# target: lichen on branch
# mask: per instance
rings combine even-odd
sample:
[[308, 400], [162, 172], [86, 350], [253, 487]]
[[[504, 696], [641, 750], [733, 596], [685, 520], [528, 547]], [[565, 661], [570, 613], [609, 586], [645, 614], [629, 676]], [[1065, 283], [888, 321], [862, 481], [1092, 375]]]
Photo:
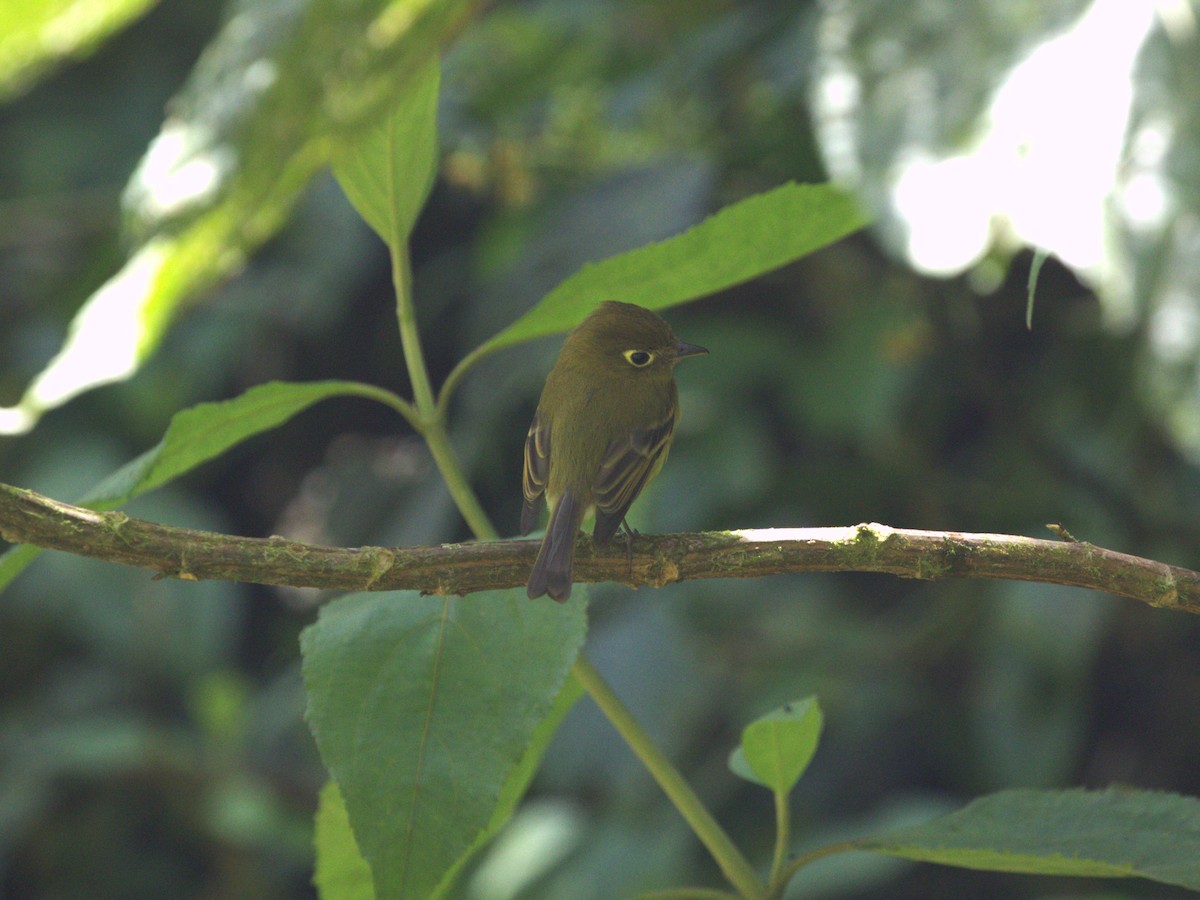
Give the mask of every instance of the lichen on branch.
[[[614, 581], [637, 587], [708, 578], [750, 578], [785, 573], [858, 571], [929, 580], [951, 577], [977, 577], [1063, 584], [1111, 593], [1158, 607], [1200, 613], [1200, 573], [1074, 540], [1046, 540], [1015, 535], [912, 530], [871, 523], [845, 527], [749, 530], [636, 536], [630, 558], [622, 541], [597, 549], [581, 534], [574, 576], [580, 582]], [[535, 540], [508, 540], [403, 548], [337, 548], [306, 544], [279, 537], [249, 538], [160, 525], [115, 512], [99, 512], [57, 501], [26, 489], [0, 484], [0, 537], [14, 544], [24, 543], [148, 569], [160, 576], [191, 580], [221, 580], [341, 590], [415, 590], [430, 594], [457, 595], [523, 585], [538, 548]]]

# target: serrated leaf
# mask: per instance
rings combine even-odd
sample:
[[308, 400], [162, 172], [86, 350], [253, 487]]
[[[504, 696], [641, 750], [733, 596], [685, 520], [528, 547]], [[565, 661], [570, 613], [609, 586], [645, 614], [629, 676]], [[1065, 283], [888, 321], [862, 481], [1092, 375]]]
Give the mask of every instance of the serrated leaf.
[[574, 326], [602, 301], [616, 299], [655, 309], [667, 308], [736, 285], [794, 261], [861, 228], [867, 220], [852, 196], [833, 186], [789, 183], [730, 205], [680, 235], [589, 265], [569, 277], [526, 313], [480, 348], [479, 354], [566, 330]]
[[377, 123], [365, 129], [336, 151], [333, 160], [333, 172], [353, 206], [390, 248], [401, 248], [406, 244], [413, 225], [431, 189], [436, 171], [437, 149], [437, 111], [440, 65], [434, 60], [425, 64], [398, 99], [393, 109]]
[[895, 856], [968, 868], [1022, 873], [1106, 877], [1141, 877], [1200, 891], [1200, 800], [1175, 794], [1114, 788], [1106, 790], [1011, 790], [980, 798], [963, 809], [922, 824], [856, 843], [856, 848]]
[[390, 898], [428, 898], [492, 822], [503, 789], [560, 692], [585, 633], [584, 605], [579, 598], [564, 606], [528, 602], [520, 591], [477, 593], [468, 598], [429, 598], [410, 593], [353, 595], [331, 603], [302, 635], [303, 669], [308, 695], [307, 717], [325, 763], [341, 788], [358, 845], [372, 868], [377, 895]]
[[370, 868], [360, 854], [352, 832], [341, 795], [336, 782], [331, 780], [321, 789], [314, 830], [315, 868], [313, 881], [322, 900], [374, 900], [375, 896]]
[[24, 0], [19, 4], [11, 2], [0, 31], [0, 100], [6, 100], [29, 88], [43, 75], [66, 60], [85, 56], [109, 36], [145, 13], [158, 0], [107, 0], [103, 2], [82, 2], [78, 0]]
[[441, 883], [432, 896], [436, 898], [447, 896], [463, 869], [476, 853], [492, 839], [511, 818], [539, 767], [546, 750], [566, 715], [583, 695], [583, 687], [577, 679], [569, 677], [559, 693], [546, 716], [536, 728], [522, 758], [510, 773], [501, 789], [499, 798], [487, 827], [481, 832], [471, 846], [444, 875]]
[[818, 743], [822, 726], [822, 715], [815, 696], [784, 705], [759, 718], [744, 728], [740, 745], [731, 755], [729, 764], [732, 771], [740, 777], [763, 786], [777, 793], [788, 793], [799, 779], [812, 759]]
[[[79, 505], [99, 511], [116, 509], [133, 498], [160, 486], [223, 453], [252, 436], [279, 426], [318, 401], [336, 396], [366, 396], [378, 398], [380, 389], [356, 382], [333, 380], [308, 383], [272, 382], [254, 387], [238, 397], [225, 401], [201, 404], [179, 412], [172, 419], [161, 442], [111, 475], [84, 496]], [[0, 556], [0, 591], [40, 553], [40, 548], [20, 545]]]

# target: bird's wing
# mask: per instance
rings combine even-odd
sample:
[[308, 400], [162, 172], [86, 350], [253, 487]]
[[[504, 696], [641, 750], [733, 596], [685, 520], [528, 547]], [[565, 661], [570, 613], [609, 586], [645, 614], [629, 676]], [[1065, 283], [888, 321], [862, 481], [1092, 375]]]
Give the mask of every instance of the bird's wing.
[[595, 542], [602, 545], [611, 538], [640, 492], [661, 466], [676, 422], [676, 412], [673, 407], [664, 419], [646, 428], [639, 428], [609, 444], [594, 483], [596, 518], [594, 533]]
[[535, 414], [528, 432], [524, 450], [523, 489], [524, 501], [521, 518], [521, 534], [528, 534], [536, 523], [544, 498], [550, 463], [550, 438], [549, 425], [541, 423], [541, 413], [540, 408]]

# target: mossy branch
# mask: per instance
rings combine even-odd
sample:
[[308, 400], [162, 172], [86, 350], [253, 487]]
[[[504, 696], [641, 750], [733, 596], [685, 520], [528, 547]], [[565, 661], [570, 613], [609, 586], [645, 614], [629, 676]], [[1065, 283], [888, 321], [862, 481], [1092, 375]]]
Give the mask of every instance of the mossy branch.
[[[849, 527], [753, 530], [637, 536], [630, 563], [623, 541], [595, 549], [586, 536], [579, 539], [575, 571], [578, 582], [618, 582], [634, 586], [656, 586], [703, 578], [745, 578], [784, 573], [850, 571], [885, 573], [908, 578], [984, 577], [1065, 584], [1111, 593], [1159, 607], [1200, 613], [1200, 573], [1072, 540], [1045, 540], [1012, 535], [908, 530], [873, 523]], [[161, 576], [192, 580], [223, 580], [344, 590], [416, 590], [441, 596], [523, 585], [538, 547], [535, 540], [513, 540], [406, 548], [331, 548], [276, 538], [246, 538], [159, 525], [114, 512], [101, 513], [60, 502], [28, 490], [0, 483], [0, 538], [13, 543], [25, 543], [148, 569]]]

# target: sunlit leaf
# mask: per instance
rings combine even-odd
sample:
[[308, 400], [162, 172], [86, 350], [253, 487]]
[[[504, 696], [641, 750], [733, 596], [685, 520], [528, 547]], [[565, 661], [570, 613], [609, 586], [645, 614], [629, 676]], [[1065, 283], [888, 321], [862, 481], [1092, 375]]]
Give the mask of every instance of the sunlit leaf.
[[8, 0], [0, 31], [0, 102], [30, 88], [37, 80], [63, 61], [84, 56], [96, 48], [104, 39], [129, 24], [155, 4], [158, 0], [20, 0]]
[[[881, 238], [921, 271], [945, 276], [977, 263], [994, 244], [1011, 246], [1014, 233], [1066, 259], [1094, 261], [1104, 214], [1100, 208], [1114, 173], [1104, 168], [1117, 160], [1122, 118], [1128, 113], [1129, 48], [1155, 13], [1142, 4], [1093, 4], [1087, 0], [994, 4], [984, 12], [967, 4], [947, 4], [938, 20], [912, 14], [904, 0], [867, 0], [823, 6], [827, 26], [819, 30], [813, 97], [816, 132], [831, 172], [837, 182], [855, 187], [878, 218]], [[1078, 21], [1103, 7], [1110, 19], [1124, 19], [1126, 24], [1077, 29]], [[1125, 79], [1124, 96], [1113, 89]]]
[[204, 53], [126, 189], [126, 213], [137, 245], [128, 263], [89, 299], [77, 315], [62, 351], [32, 383], [16, 407], [0, 410], [0, 433], [20, 433], [34, 426], [41, 414], [96, 386], [128, 377], [152, 354], [184, 304], [232, 273], [285, 222], [301, 192], [337, 146], [375, 123], [428, 72], [431, 59], [487, 4], [482, 0], [353, 0], [336, 4], [307, 0], [238, 5], [225, 28]]
[[157, 343], [161, 333], [162, 320], [151, 322], [144, 319], [148, 299], [163, 296], [158, 286], [159, 279], [178, 249], [173, 239], [156, 239], [149, 242], [131, 256], [122, 269], [95, 292], [76, 316], [61, 350], [32, 382], [17, 406], [0, 409], [0, 434], [17, 434], [31, 429], [43, 412], [60, 405], [86, 389], [127, 378], [136, 370], [144, 354], [142, 348]]
[[788, 793], [802, 775], [814, 755], [819, 739], [822, 726], [822, 714], [815, 697], [810, 697], [787, 704], [763, 716], [745, 727], [740, 744], [730, 756], [730, 768], [737, 775], [779, 793]]
[[[1162, 4], [1060, 0], [1041, 3], [943, 4], [937, 16], [912, 15], [913, 5], [905, 0], [860, 0], [822, 4], [811, 94], [816, 136], [834, 180], [853, 188], [878, 219], [876, 235], [921, 272], [949, 277], [980, 264], [986, 272], [1025, 247], [1053, 256], [1096, 292], [1108, 323], [1121, 334], [1138, 334], [1144, 343], [1135, 376], [1145, 401], [1171, 439], [1191, 459], [1200, 459], [1200, 341], [1194, 324], [1200, 316], [1200, 194], [1195, 188], [1200, 162], [1200, 46], [1195, 3]], [[1032, 321], [1032, 287], [1025, 319]]]
[[1134, 790], [1111, 789], [1102, 791], [1070, 790], [1065, 791], [1011, 790], [980, 798], [961, 810], [922, 824], [856, 843], [856, 848], [912, 859], [975, 869], [1028, 873], [1101, 877], [1141, 877], [1200, 891], [1200, 800], [1173, 794]]
[[622, 300], [653, 309], [662, 309], [713, 293], [748, 280], [796, 260], [861, 228], [867, 221], [851, 196], [830, 185], [787, 184], [728, 206], [682, 234], [581, 268], [482, 348], [480, 354], [571, 328], [604, 300]]
[[433, 598], [410, 593], [352, 595], [324, 607], [317, 622], [303, 633], [304, 676], [309, 700], [307, 717], [323, 759], [341, 788], [359, 847], [372, 868], [377, 895], [392, 898], [428, 898], [493, 822], [499, 805], [513, 798], [513, 773], [554, 706], [585, 633], [584, 603], [578, 598], [564, 606], [529, 602], [520, 591], [478, 593], [466, 598]]
[[314, 843], [316, 861], [313, 881], [322, 900], [374, 900], [375, 894], [370, 869], [358, 850], [341, 795], [336, 782], [330, 780], [320, 792], [318, 809], [315, 820]]

